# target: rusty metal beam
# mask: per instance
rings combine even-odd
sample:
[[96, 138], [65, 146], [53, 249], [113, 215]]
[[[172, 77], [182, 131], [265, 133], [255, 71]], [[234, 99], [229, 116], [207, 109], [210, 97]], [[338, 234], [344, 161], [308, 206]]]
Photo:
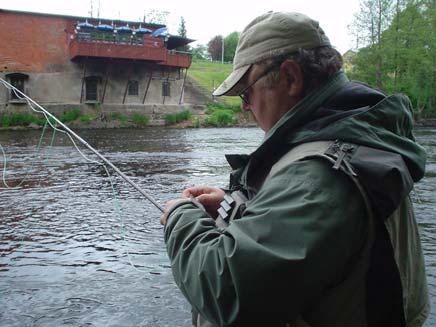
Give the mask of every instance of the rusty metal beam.
[[152, 78], [153, 74], [153, 70], [151, 68], [151, 71], [146, 87], [144, 95], [142, 102], [143, 105], [145, 102], [146, 96], [148, 92], [149, 88]]
[[182, 102], [182, 100], [184, 92], [185, 80], [186, 82], [188, 68], [186, 68], [185, 71], [184, 77], [181, 90], [179, 102], [179, 106]]
[[80, 103], [82, 103], [83, 99], [83, 95], [84, 91], [83, 89], [85, 81], [86, 73], [86, 59], [87, 59], [85, 56], [84, 63], [84, 69], [82, 79], [81, 88]]

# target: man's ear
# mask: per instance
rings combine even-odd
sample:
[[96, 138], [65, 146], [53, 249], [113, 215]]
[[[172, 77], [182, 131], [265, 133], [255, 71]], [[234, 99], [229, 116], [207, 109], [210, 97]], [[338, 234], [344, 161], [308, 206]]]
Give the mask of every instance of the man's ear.
[[280, 68], [281, 72], [286, 80], [289, 95], [293, 97], [297, 97], [298, 98], [302, 97], [304, 85], [303, 80], [303, 72], [300, 65], [293, 60], [287, 59], [282, 63]]

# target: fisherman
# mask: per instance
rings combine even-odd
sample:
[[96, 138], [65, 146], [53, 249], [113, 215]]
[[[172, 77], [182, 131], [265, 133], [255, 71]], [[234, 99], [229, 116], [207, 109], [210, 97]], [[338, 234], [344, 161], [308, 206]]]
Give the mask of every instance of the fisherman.
[[217, 96], [241, 96], [243, 110], [250, 111], [265, 134], [262, 144], [250, 155], [227, 155], [232, 170], [229, 188], [225, 190], [207, 186], [196, 186], [183, 190], [182, 198], [169, 201], [161, 218], [167, 250], [176, 284], [199, 315], [195, 325], [200, 326], [317, 326], [353, 327], [422, 326], [428, 314], [429, 304], [423, 255], [410, 195], [413, 185], [424, 176], [426, 156], [423, 148], [416, 143], [412, 133], [413, 123], [410, 103], [407, 97], [400, 95], [387, 96], [381, 91], [348, 79], [342, 70], [342, 59], [317, 22], [300, 13], [268, 12], [252, 21], [241, 33], [234, 60], [233, 71], [213, 94]]

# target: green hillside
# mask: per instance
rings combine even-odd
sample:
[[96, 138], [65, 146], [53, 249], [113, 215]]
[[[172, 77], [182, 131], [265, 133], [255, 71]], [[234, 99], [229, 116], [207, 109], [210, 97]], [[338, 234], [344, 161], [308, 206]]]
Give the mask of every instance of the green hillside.
[[[214, 88], [218, 87], [231, 72], [232, 70], [232, 64], [211, 62], [206, 60], [197, 60], [193, 59], [191, 66], [188, 70], [188, 76], [194, 79], [201, 85], [205, 87], [212, 92]], [[232, 106], [236, 106], [240, 105], [241, 101], [239, 97], [223, 97], [224, 102]]]

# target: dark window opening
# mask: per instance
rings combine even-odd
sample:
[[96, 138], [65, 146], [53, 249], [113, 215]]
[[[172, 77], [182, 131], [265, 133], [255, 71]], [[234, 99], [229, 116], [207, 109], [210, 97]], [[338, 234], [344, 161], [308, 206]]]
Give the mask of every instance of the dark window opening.
[[[25, 93], [25, 88], [24, 90], [25, 82], [28, 78], [28, 75], [20, 73], [12, 73], [5, 76], [9, 78], [10, 84], [23, 93]], [[10, 100], [18, 100], [22, 99], [22, 95], [12, 89], [11, 88], [10, 95]]]
[[136, 96], [140, 93], [138, 93], [139, 85], [138, 81], [132, 80], [128, 82], [128, 95]]
[[97, 101], [98, 80], [97, 78], [87, 78], [86, 81], [86, 101]]
[[166, 97], [169, 96], [170, 96], [170, 82], [168, 81], [163, 81], [162, 84], [162, 96]]

